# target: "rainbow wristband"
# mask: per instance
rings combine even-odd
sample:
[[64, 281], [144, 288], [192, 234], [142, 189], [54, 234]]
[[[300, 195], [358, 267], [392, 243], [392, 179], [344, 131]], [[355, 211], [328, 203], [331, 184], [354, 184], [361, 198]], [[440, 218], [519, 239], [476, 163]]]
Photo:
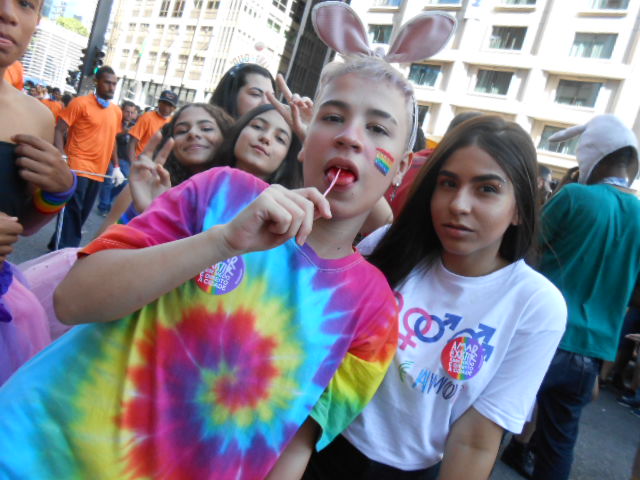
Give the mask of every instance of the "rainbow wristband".
[[73, 180], [72, 188], [64, 192], [56, 193], [46, 192], [38, 188], [34, 194], [33, 201], [35, 208], [41, 213], [51, 215], [49, 214], [54, 214], [62, 210], [68, 201], [73, 195], [77, 186], [77, 175], [72, 170]]

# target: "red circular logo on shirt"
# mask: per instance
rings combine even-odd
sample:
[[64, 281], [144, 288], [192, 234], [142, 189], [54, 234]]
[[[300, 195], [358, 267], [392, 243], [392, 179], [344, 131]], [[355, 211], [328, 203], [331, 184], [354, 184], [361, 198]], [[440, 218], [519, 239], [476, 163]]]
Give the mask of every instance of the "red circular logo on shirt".
[[441, 359], [443, 367], [452, 378], [459, 380], [467, 380], [475, 376], [482, 369], [484, 349], [478, 341], [469, 337], [458, 337], [451, 340], [444, 348], [441, 355]]

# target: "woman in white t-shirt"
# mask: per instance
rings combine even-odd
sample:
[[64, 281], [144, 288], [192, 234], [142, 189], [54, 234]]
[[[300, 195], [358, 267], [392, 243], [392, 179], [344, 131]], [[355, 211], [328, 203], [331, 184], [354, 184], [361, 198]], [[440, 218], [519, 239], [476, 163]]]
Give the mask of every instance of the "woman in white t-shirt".
[[494, 116], [482, 116], [463, 122], [445, 136], [417, 178], [413, 194], [395, 222], [366, 238], [359, 246], [373, 264], [380, 268], [396, 291], [400, 307], [398, 354], [373, 400], [336, 441], [312, 458], [304, 479], [466, 479], [486, 479], [490, 474], [504, 429], [520, 433], [535, 400], [536, 393], [562, 335], [566, 319], [566, 306], [560, 291], [523, 261], [534, 245], [537, 220], [537, 174], [536, 151], [528, 134], [518, 125]]

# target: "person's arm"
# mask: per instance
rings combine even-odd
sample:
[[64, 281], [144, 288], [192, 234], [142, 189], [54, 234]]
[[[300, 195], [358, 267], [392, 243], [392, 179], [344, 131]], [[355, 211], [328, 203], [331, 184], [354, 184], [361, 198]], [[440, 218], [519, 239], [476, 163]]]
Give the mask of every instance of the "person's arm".
[[135, 154], [137, 145], [139, 141], [137, 138], [132, 135], [130, 135], [130, 136], [127, 148], [128, 150], [128, 157], [132, 163], [137, 160], [136, 156]]
[[171, 137], [166, 141], [162, 148], [154, 155], [156, 148], [160, 143], [162, 139], [162, 132], [157, 132], [149, 141], [145, 148], [136, 161], [132, 163], [129, 178], [130, 191], [134, 206], [137, 212], [143, 213], [157, 197], [171, 188], [171, 179], [168, 171], [163, 167], [174, 145], [174, 141]]
[[[300, 244], [304, 243], [311, 230], [314, 217], [318, 215], [329, 218], [331, 214], [328, 202], [315, 188], [302, 189], [294, 192], [277, 185], [273, 185], [265, 190], [230, 222], [191, 236], [184, 232], [183, 238], [165, 243], [137, 249], [116, 248], [95, 253], [79, 260], [54, 293], [54, 305], [58, 317], [63, 323], [70, 324], [111, 321], [129, 315], [197, 275], [205, 269], [223, 260], [248, 252], [273, 248], [295, 236]], [[176, 189], [176, 195], [184, 191]]]
[[112, 164], [114, 168], [119, 168], [119, 161], [117, 151], [118, 150], [117, 139], [114, 139], [114, 143], [112, 152], [111, 161]]
[[378, 201], [371, 210], [368, 216], [360, 230], [360, 235], [366, 236], [384, 225], [391, 224], [394, 218], [392, 210], [387, 200], [383, 197], [378, 200]]
[[482, 415], [478, 411], [471, 407], [456, 421], [452, 427], [447, 439], [439, 477], [439, 480], [484, 480], [488, 479], [495, 462], [503, 431], [501, 427]]
[[4, 262], [8, 255], [12, 253], [14, 244], [18, 241], [19, 237], [23, 230], [23, 228], [16, 217], [11, 217], [4, 212], [0, 212], [0, 267]]
[[304, 473], [310, 458], [319, 433], [319, 426], [312, 418], [308, 418], [295, 435], [281, 455], [265, 480], [297, 480], [301, 478]]
[[35, 197], [44, 192], [55, 195], [61, 195], [70, 198], [73, 193], [74, 177], [59, 151], [50, 143], [38, 137], [23, 134], [12, 137], [17, 144], [16, 151], [17, 158], [16, 163], [19, 169], [19, 175], [37, 189], [34, 193], [34, 198], [21, 216], [20, 220], [24, 228], [24, 235], [30, 235], [36, 232], [56, 215], [57, 211], [41, 210], [35, 206]]
[[106, 231], [107, 228], [112, 225], [117, 223], [132, 202], [132, 198], [129, 184], [127, 184], [115, 199], [109, 212], [95, 234], [94, 238], [96, 238]]
[[280, 102], [272, 93], [268, 92], [266, 94], [268, 100], [276, 109], [290, 126], [292, 130], [298, 137], [301, 142], [304, 142], [307, 130], [313, 116], [313, 101], [308, 97], [301, 97], [297, 94], [293, 94], [288, 87], [284, 78], [280, 73], [276, 78], [277, 85], [286, 100], [287, 104]]
[[55, 129], [54, 138], [54, 144], [57, 149], [63, 154], [65, 153], [64, 146], [65, 148], [65, 140], [68, 134], [69, 126], [64, 120], [60, 118], [57, 122]]

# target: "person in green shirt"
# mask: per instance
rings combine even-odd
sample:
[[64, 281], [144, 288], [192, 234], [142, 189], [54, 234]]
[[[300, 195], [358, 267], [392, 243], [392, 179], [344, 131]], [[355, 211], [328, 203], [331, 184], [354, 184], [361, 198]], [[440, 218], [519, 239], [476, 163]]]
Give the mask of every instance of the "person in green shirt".
[[565, 297], [568, 309], [567, 328], [538, 393], [538, 412], [536, 428], [532, 443], [535, 453], [534, 479], [552, 480], [569, 478], [581, 411], [591, 399], [593, 388], [603, 360], [614, 360], [625, 313], [640, 272], [640, 202], [629, 188], [638, 173], [638, 148], [636, 136], [614, 115], [598, 115], [585, 125], [570, 128], [551, 137], [551, 141], [562, 141], [582, 133], [577, 149], [579, 172], [578, 182], [566, 185], [548, 201], [542, 213], [542, 251], [538, 270], [554, 283]]

